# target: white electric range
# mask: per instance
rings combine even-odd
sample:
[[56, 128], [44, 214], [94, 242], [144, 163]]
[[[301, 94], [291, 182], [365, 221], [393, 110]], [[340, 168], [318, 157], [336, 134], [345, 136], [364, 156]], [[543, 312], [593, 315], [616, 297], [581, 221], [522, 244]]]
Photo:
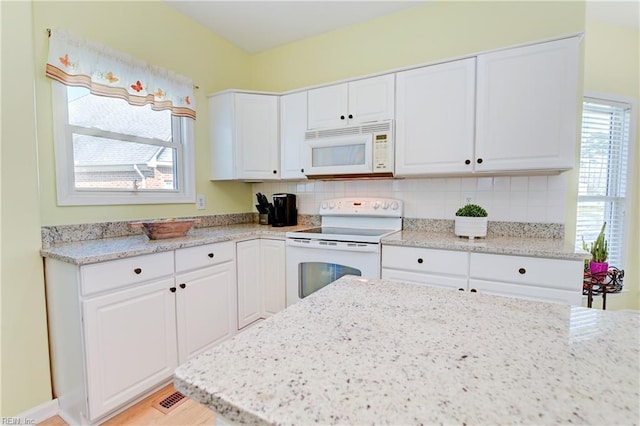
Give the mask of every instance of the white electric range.
[[286, 259], [287, 307], [345, 275], [354, 275], [370, 278], [380, 278], [381, 247], [380, 242], [382, 238], [402, 229], [403, 204], [401, 200], [384, 198], [354, 197], [326, 200], [322, 202], [319, 211], [321, 218], [321, 227], [312, 228], [286, 233]]

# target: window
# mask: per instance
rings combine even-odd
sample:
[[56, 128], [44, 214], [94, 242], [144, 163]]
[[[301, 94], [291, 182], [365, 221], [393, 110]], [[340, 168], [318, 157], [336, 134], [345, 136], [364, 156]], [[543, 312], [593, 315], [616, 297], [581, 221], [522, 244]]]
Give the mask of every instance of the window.
[[609, 247], [609, 263], [619, 268], [624, 268], [625, 226], [625, 214], [627, 206], [627, 178], [629, 167], [629, 145], [631, 129], [631, 104], [603, 98], [585, 97], [583, 104], [582, 129], [577, 214], [576, 247], [581, 248], [583, 239], [589, 244], [594, 241], [602, 226], [603, 222], [607, 223], [606, 236]]
[[193, 128], [196, 112], [192, 80], [169, 70], [144, 62], [100, 44], [79, 37], [66, 29], [52, 29], [50, 34], [46, 76], [52, 78], [54, 143], [56, 160], [57, 199], [59, 205], [154, 204], [161, 203], [195, 203], [195, 182]]
[[58, 205], [146, 204], [151, 203], [195, 203], [193, 152], [193, 119], [173, 116], [170, 110], [155, 111], [150, 105], [132, 105], [121, 99], [95, 95], [83, 87], [66, 86], [54, 81], [53, 86], [54, 116], [54, 129], [58, 198]]

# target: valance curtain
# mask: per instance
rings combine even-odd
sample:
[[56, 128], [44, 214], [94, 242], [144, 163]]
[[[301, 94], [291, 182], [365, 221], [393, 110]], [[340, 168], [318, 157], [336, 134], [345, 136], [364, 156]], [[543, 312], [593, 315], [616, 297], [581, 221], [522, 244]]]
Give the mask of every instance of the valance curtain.
[[193, 94], [193, 82], [188, 78], [159, 67], [151, 65], [103, 45], [80, 38], [65, 29], [53, 29], [50, 35], [48, 61], [46, 67], [46, 75], [68, 86], [79, 86], [87, 88], [95, 95], [120, 98], [132, 105], [143, 105], [150, 104], [153, 110], [170, 110], [174, 116], [195, 118], [195, 100]]

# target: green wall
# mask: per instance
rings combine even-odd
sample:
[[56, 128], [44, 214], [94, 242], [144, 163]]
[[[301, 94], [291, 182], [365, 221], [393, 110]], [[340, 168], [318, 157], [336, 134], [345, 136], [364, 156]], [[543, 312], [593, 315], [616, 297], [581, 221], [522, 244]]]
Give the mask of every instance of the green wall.
[[531, 2], [477, 1], [438, 1], [414, 7], [377, 19], [296, 42], [255, 55], [252, 59], [252, 85], [255, 89], [278, 91], [289, 90], [384, 71], [401, 67], [430, 62], [502, 47], [554, 37], [559, 35], [584, 31], [585, 5], [582, 1]]
[[40, 233], [40, 214], [38, 193], [37, 140], [35, 125], [33, 78], [34, 62], [32, 52], [33, 36], [31, 30], [32, 5], [28, 2], [0, 2], [1, 24], [1, 58], [2, 62], [1, 87], [2, 92], [1, 167], [1, 250], [2, 254], [0, 279], [1, 311], [0, 348], [2, 364], [0, 368], [1, 416], [12, 415], [28, 409], [51, 399], [45, 302], [42, 258], [38, 255], [41, 246]]

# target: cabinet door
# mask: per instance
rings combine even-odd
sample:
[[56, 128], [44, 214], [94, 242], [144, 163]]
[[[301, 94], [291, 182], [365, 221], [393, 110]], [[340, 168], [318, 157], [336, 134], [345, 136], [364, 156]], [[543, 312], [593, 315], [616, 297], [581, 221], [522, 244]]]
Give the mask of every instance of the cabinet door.
[[307, 92], [301, 92], [285, 95], [280, 97], [280, 132], [281, 154], [281, 179], [305, 179], [303, 168], [303, 149], [305, 134], [307, 127]]
[[175, 293], [169, 290], [174, 287], [173, 277], [167, 279], [85, 300], [83, 304], [84, 336], [85, 334], [89, 408], [89, 418], [94, 419], [127, 402], [171, 376], [177, 364], [175, 301]]
[[348, 123], [347, 115], [348, 89], [346, 83], [314, 89], [308, 91], [308, 114], [307, 125], [308, 129], [328, 128], [344, 126]]
[[278, 97], [273, 95], [249, 94], [240, 94], [235, 95], [235, 132], [237, 148], [237, 158], [236, 156], [238, 178], [250, 180], [255, 179], [263, 180], [268, 179], [277, 179], [279, 175], [279, 148], [278, 125]]
[[509, 283], [494, 281], [471, 279], [469, 281], [469, 289], [482, 293], [501, 296], [512, 297], [536, 301], [566, 304], [578, 306], [582, 306], [582, 294], [578, 292], [559, 289]]
[[505, 50], [478, 56], [477, 81], [476, 171], [496, 171], [550, 169], [569, 169], [574, 166], [576, 147], [576, 131], [578, 120], [578, 37], [525, 47]]
[[209, 107], [209, 111], [210, 177], [211, 180], [228, 180], [237, 179], [236, 168], [236, 149], [234, 123], [234, 93], [222, 93], [209, 97], [208, 101]]
[[236, 246], [237, 272], [237, 280], [238, 330], [257, 320], [261, 317], [262, 303], [261, 284], [261, 273], [260, 240], [256, 239], [248, 241], [238, 242]]
[[397, 103], [396, 126], [396, 176], [402, 176], [473, 172], [473, 153], [475, 110], [475, 58], [466, 59], [397, 73], [396, 78]]
[[347, 115], [349, 124], [360, 124], [370, 122], [385, 120], [389, 120], [394, 118], [394, 96], [395, 90], [393, 73], [376, 77], [356, 81], [348, 83], [348, 106]]
[[286, 307], [285, 257], [285, 242], [281, 240], [275, 240], [261, 239], [262, 283], [263, 305], [262, 312], [265, 317], [270, 316], [280, 311]]
[[216, 344], [234, 335], [236, 331], [236, 304], [235, 281], [235, 266], [233, 262], [228, 262], [189, 273], [176, 276], [177, 292], [177, 318], [179, 362], [183, 363]]

